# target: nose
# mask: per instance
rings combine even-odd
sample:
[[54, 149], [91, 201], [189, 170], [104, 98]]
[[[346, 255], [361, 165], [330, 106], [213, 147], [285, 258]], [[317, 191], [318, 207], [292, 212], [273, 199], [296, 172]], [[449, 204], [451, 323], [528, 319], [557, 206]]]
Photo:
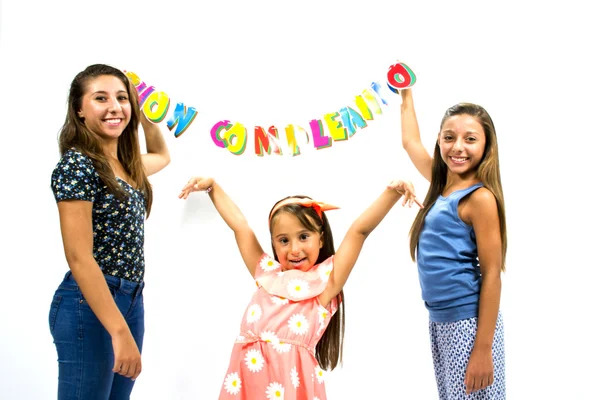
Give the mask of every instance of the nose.
[[121, 105], [117, 98], [112, 98], [109, 105], [109, 112], [115, 113], [121, 110]]
[[463, 142], [459, 139], [460, 140], [456, 140], [453, 147], [453, 150], [459, 153], [462, 152], [463, 148]]
[[294, 254], [298, 254], [300, 251], [300, 243], [296, 240], [292, 240], [291, 245], [291, 253]]

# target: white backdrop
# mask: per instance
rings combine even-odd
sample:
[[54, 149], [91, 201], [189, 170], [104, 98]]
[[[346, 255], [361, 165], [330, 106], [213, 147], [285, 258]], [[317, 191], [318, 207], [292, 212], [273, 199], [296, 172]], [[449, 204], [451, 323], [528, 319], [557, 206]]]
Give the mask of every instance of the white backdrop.
[[[384, 82], [386, 70], [398, 58], [408, 63], [418, 75], [414, 95], [424, 143], [432, 150], [443, 111], [460, 100], [479, 103], [486, 107], [496, 124], [507, 209], [509, 249], [501, 306], [505, 318], [507, 391], [509, 399], [596, 399], [599, 353], [593, 322], [598, 317], [598, 210], [589, 187], [597, 185], [593, 167], [597, 165], [599, 93], [597, 41], [600, 34], [594, 14], [584, 1], [515, 3], [386, 1], [218, 1], [206, 2], [104, 1], [100, 2], [4, 0], [0, 4], [0, 124], [3, 137], [1, 263], [0, 397], [4, 399], [55, 399], [58, 363], [46, 320], [52, 294], [68, 268], [63, 255], [57, 211], [49, 185], [51, 172], [58, 159], [57, 134], [65, 115], [67, 91], [73, 76], [89, 64], [101, 62], [132, 71], [173, 98], [200, 111], [189, 129], [178, 139], [163, 126], [172, 155], [172, 165], [152, 178], [156, 199], [146, 227], [146, 333], [143, 356], [144, 369], [134, 389], [133, 399], [214, 399], [218, 395], [243, 311], [255, 286], [242, 264], [232, 236], [204, 193], [183, 202], [176, 195], [192, 174], [214, 175], [242, 208], [266, 250], [269, 246], [267, 214], [273, 203], [286, 195], [303, 193], [342, 206], [329, 214], [337, 245], [351, 223], [393, 177], [413, 180], [422, 199], [428, 188], [411, 165], [401, 146], [398, 97], [387, 91], [391, 105], [348, 141], [295, 157], [253, 156], [253, 125], [284, 127], [292, 123], [308, 128], [308, 122], [347, 105], [374, 81]], [[328, 392], [330, 399], [435, 399], [437, 395], [428, 341], [427, 314], [420, 297], [416, 268], [408, 256], [407, 233], [416, 210], [396, 207], [370, 238], [347, 284], [347, 328], [344, 366], [329, 374]], [[224, 119], [245, 124], [250, 134], [247, 152], [237, 157], [213, 144], [209, 132], [214, 123]]]

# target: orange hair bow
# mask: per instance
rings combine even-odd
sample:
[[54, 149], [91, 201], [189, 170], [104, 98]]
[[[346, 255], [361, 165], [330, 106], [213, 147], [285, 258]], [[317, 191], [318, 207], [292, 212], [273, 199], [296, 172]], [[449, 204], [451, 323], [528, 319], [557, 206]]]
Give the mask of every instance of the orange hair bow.
[[304, 207], [309, 207], [313, 208], [322, 220], [322, 212], [330, 210], [339, 209], [339, 207], [327, 203], [315, 201], [311, 199], [305, 198], [289, 198], [282, 201], [275, 206], [272, 211], [269, 217], [269, 223], [271, 220], [274, 213], [282, 207], [291, 204], [296, 204], [300, 205]]

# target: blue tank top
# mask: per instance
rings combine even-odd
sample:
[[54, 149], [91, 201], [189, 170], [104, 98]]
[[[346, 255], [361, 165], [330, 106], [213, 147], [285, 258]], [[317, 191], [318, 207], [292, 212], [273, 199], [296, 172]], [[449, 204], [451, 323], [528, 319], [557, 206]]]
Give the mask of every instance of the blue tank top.
[[426, 307], [429, 311], [430, 320], [434, 322], [451, 322], [478, 316], [478, 311], [481, 277], [474, 229], [462, 221], [458, 214], [458, 204], [461, 199], [484, 185], [479, 183], [468, 188], [455, 191], [447, 197], [440, 196], [426, 215], [417, 250], [417, 263], [422, 295]]

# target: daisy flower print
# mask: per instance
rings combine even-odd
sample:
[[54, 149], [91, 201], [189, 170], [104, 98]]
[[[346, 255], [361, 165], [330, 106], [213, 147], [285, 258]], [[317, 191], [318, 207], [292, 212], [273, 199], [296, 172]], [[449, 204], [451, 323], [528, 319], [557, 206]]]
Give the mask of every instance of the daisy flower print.
[[262, 341], [269, 343], [277, 343], [280, 341], [279, 340], [274, 332], [270, 331], [265, 331], [261, 333], [260, 337]]
[[246, 353], [245, 360], [246, 365], [248, 369], [252, 372], [257, 372], [261, 370], [264, 364], [264, 359], [262, 355], [259, 351], [255, 349], [251, 349]]
[[278, 338], [277, 341], [272, 342], [272, 344], [275, 350], [279, 353], [286, 353], [290, 351], [292, 347], [291, 343], [287, 343], [281, 342]]
[[298, 373], [296, 369], [296, 367], [293, 367], [290, 373], [291, 382], [293, 387], [297, 389], [299, 386], [300, 382]]
[[262, 269], [266, 272], [270, 272], [276, 270], [278, 267], [278, 263], [270, 257], [266, 257], [261, 261], [260, 265]]
[[287, 290], [291, 297], [296, 298], [300, 298], [307, 295], [309, 290], [309, 286], [308, 282], [302, 279], [291, 279], [287, 286]]
[[270, 383], [268, 387], [266, 392], [267, 394], [267, 399], [272, 400], [283, 400], [284, 398], [284, 388], [280, 383], [275, 382], [271, 383]]
[[315, 368], [315, 376], [317, 379], [318, 383], [323, 383], [325, 378], [325, 373], [323, 369], [322, 369], [317, 365]]
[[247, 315], [247, 321], [248, 323], [252, 323], [260, 319], [261, 315], [262, 315], [262, 311], [261, 307], [257, 304], [253, 304], [248, 308]]
[[333, 266], [332, 262], [326, 262], [328, 263], [323, 263], [319, 266], [318, 271], [320, 277], [323, 282], [329, 281], [328, 280], [331, 272], [333, 268]]
[[307, 333], [309, 328], [309, 323], [305, 316], [301, 314], [294, 314], [288, 321], [288, 326], [292, 332], [298, 335], [302, 335]]
[[228, 374], [225, 380], [224, 385], [226, 391], [230, 394], [231, 394], [235, 395], [239, 393], [241, 388], [241, 381], [238, 374], [235, 372]]
[[289, 300], [286, 298], [275, 295], [272, 295], [271, 298], [272, 302], [276, 305], [285, 305], [289, 303]]

